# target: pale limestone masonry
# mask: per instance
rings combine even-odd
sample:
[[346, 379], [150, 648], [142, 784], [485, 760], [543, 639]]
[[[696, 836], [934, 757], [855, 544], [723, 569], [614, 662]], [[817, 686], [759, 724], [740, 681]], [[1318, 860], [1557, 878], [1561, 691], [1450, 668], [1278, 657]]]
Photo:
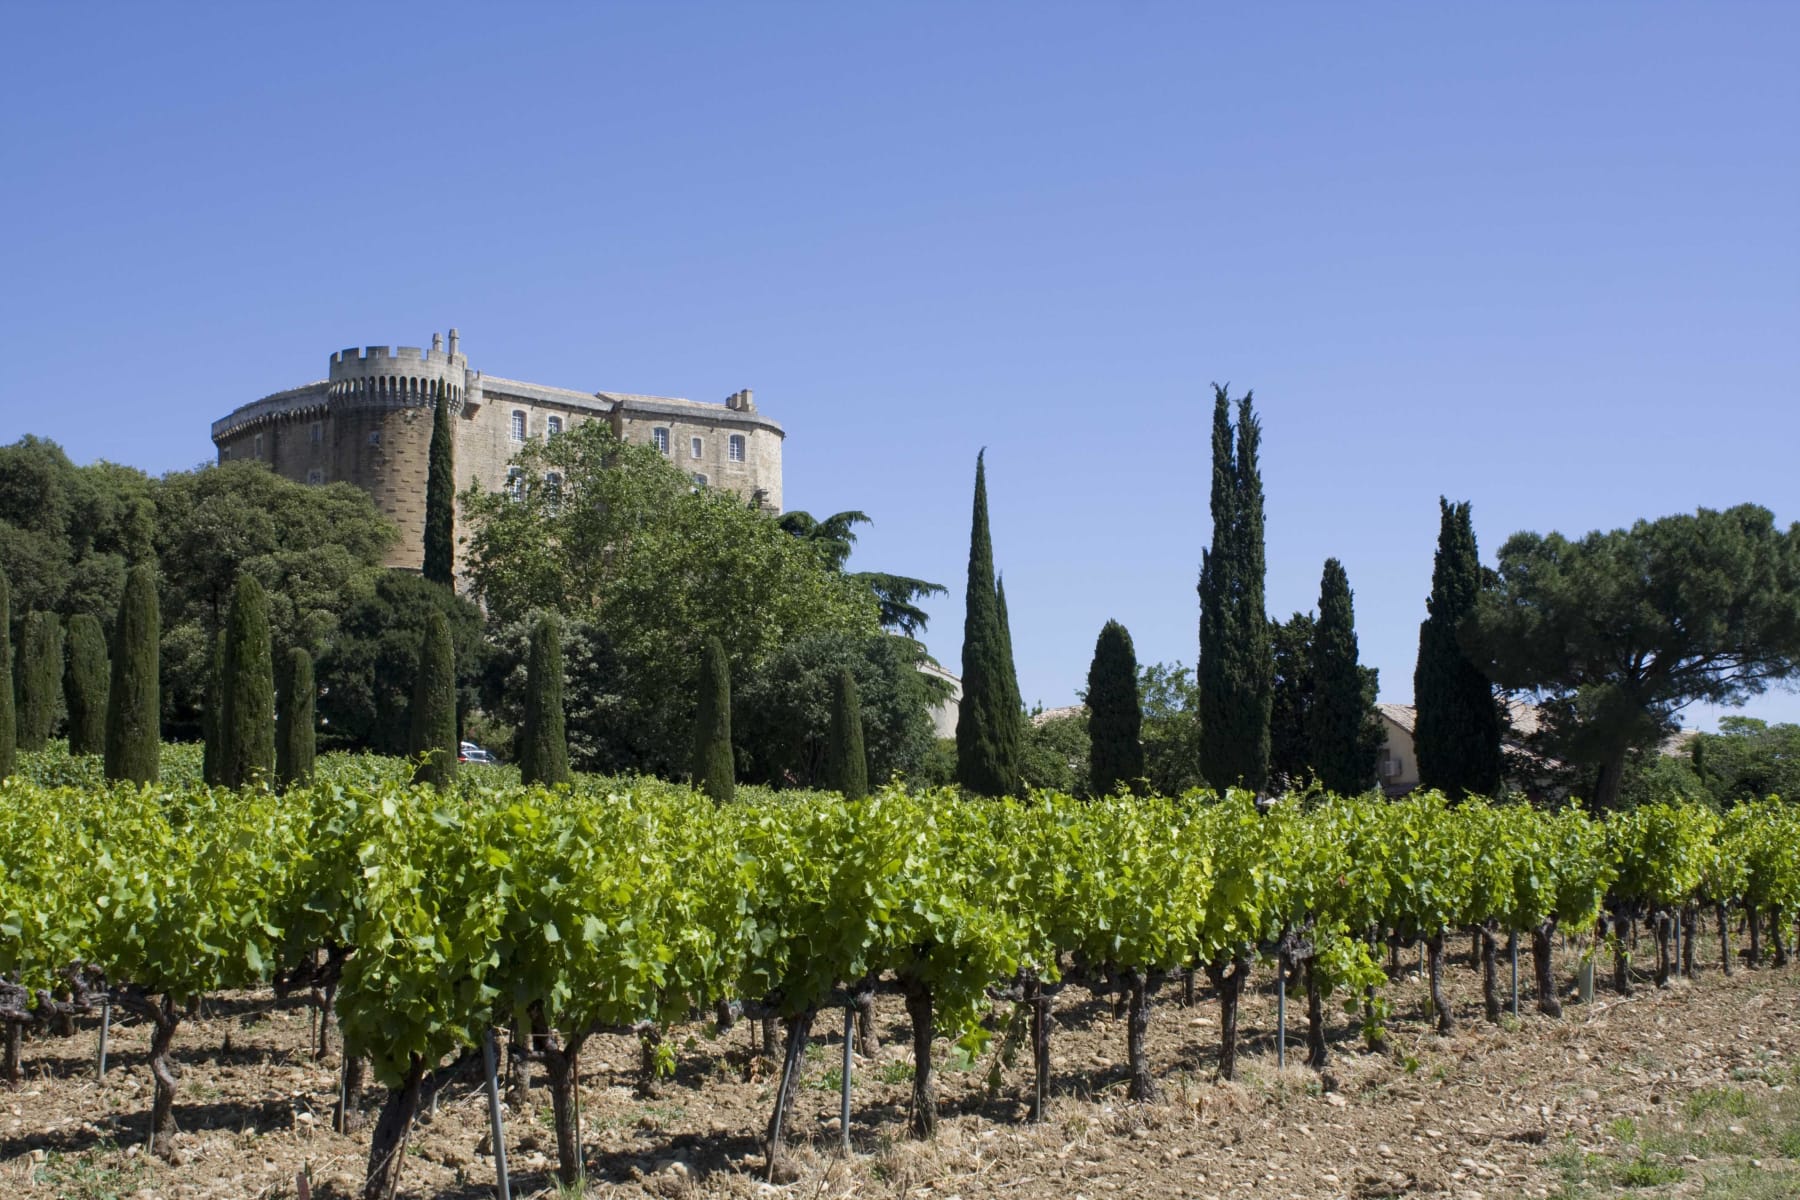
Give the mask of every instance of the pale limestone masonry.
[[583, 392], [484, 375], [469, 368], [454, 328], [447, 340], [434, 333], [431, 348], [375, 346], [332, 354], [327, 380], [278, 392], [235, 410], [211, 426], [220, 462], [249, 459], [266, 462], [281, 476], [303, 483], [351, 482], [366, 491], [402, 532], [388, 559], [388, 566], [417, 569], [422, 565], [425, 494], [433, 398], [441, 390], [448, 398], [456, 431], [455, 470], [458, 493], [477, 481], [491, 490], [506, 485], [510, 460], [526, 440], [600, 418], [623, 440], [659, 445], [678, 466], [709, 486], [727, 489], [778, 513], [782, 502], [782, 426], [758, 413], [750, 389], [734, 393], [721, 405], [682, 399], [608, 392]]

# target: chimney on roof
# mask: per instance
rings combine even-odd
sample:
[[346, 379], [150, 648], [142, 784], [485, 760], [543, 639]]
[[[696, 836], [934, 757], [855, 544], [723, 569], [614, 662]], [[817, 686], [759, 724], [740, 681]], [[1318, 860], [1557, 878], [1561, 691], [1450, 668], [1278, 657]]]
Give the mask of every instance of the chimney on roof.
[[457, 329], [453, 327], [449, 331], [449, 354], [453, 358], [457, 355], [459, 346], [459, 334]]
[[431, 348], [434, 353], [441, 353], [444, 348], [443, 338], [440, 333], [434, 332], [432, 336], [432, 343]]

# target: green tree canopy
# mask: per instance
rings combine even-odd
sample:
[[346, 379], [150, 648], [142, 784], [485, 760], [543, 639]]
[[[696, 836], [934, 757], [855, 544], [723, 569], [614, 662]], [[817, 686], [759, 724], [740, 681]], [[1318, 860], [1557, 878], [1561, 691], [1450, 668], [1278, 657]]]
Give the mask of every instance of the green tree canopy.
[[219, 718], [218, 774], [221, 785], [232, 788], [274, 784], [275, 757], [275, 691], [272, 640], [267, 594], [253, 575], [238, 579], [227, 614]]
[[1378, 682], [1374, 670], [1359, 666], [1352, 593], [1343, 566], [1336, 558], [1326, 560], [1322, 575], [1319, 614], [1310, 654], [1315, 693], [1308, 718], [1308, 737], [1312, 768], [1323, 787], [1344, 796], [1360, 793], [1376, 784], [1377, 759], [1385, 738], [1374, 706]]
[[111, 613], [117, 609], [128, 564], [141, 553], [146, 514], [151, 512], [152, 484], [142, 472], [105, 461], [77, 468], [56, 443], [29, 435], [0, 449], [0, 570], [6, 570], [13, 584], [15, 618], [35, 609], [70, 616], [79, 613]]
[[1138, 690], [1138, 667], [1130, 634], [1122, 624], [1109, 620], [1098, 636], [1088, 675], [1085, 695], [1090, 746], [1088, 792], [1093, 797], [1110, 796], [1121, 788], [1141, 787], [1146, 768], [1142, 735], [1143, 713]]
[[550, 785], [570, 782], [571, 776], [565, 730], [563, 661], [559, 621], [552, 614], [542, 614], [535, 622], [531, 637], [523, 718], [517, 745], [518, 764], [523, 782]]
[[1800, 725], [1783, 723], [1771, 725], [1764, 720], [1743, 716], [1727, 716], [1720, 720], [1717, 734], [1698, 733], [1688, 744], [1688, 760], [1710, 795], [1723, 806], [1776, 795], [1791, 802], [1800, 802]]
[[1077, 711], [1072, 713], [1039, 714], [1023, 722], [1020, 759], [1021, 782], [1024, 787], [1051, 790], [1074, 796], [1090, 796], [1092, 746], [1089, 713]]
[[[878, 603], [880, 624], [887, 629], [913, 638], [926, 629], [930, 616], [917, 604], [920, 599], [947, 593], [946, 586], [915, 578], [880, 572], [858, 572], [848, 576], [869, 588]], [[872, 523], [865, 513], [855, 510], [837, 513], [821, 521], [801, 509], [781, 514], [777, 521], [783, 529], [817, 547], [834, 569], [842, 571], [856, 543], [855, 525]]]
[[419, 646], [409, 718], [409, 753], [418, 759], [413, 781], [442, 790], [454, 782], [458, 767], [459, 747], [456, 701], [456, 672], [451, 634], [447, 619], [441, 610], [430, 611]]
[[956, 731], [959, 784], [978, 795], [1001, 796], [1017, 794], [1021, 785], [1020, 760], [1023, 721], [1002, 593], [995, 573], [989, 520], [983, 451], [977, 456], [966, 594], [961, 683], [963, 690]]
[[64, 694], [67, 712], [70, 755], [98, 755], [104, 752], [107, 694], [110, 675], [110, 665], [103, 625], [93, 614], [81, 613], [71, 618], [68, 625], [68, 648], [64, 680]]
[[710, 637], [702, 646], [700, 666], [695, 686], [697, 701], [693, 734], [692, 783], [719, 804], [729, 803], [735, 796], [736, 771], [731, 736], [731, 685], [727, 657], [717, 637]]
[[21, 632], [17, 667], [15, 671], [15, 696], [18, 750], [41, 751], [54, 731], [62, 709], [61, 683], [64, 673], [64, 633], [61, 623], [52, 612], [37, 611], [27, 614]]
[[1593, 798], [1603, 808], [1616, 803], [1628, 751], [1653, 744], [1671, 731], [1674, 715], [1695, 701], [1735, 705], [1800, 671], [1800, 526], [1781, 531], [1767, 509], [1748, 504], [1721, 511], [1702, 509], [1570, 540], [1558, 534], [1517, 533], [1500, 550], [1497, 585], [1485, 594], [1460, 632], [1471, 655], [1502, 686], [1535, 694], [1544, 720], [1544, 743], [1554, 754], [1597, 769]]
[[1468, 502], [1453, 504], [1440, 496], [1440, 533], [1435, 557], [1427, 620], [1422, 623], [1414, 679], [1416, 721], [1414, 741], [1422, 788], [1440, 790], [1454, 798], [1498, 793], [1502, 777], [1502, 713], [1489, 678], [1473, 660], [1460, 639], [1460, 630], [1481, 599], [1483, 579]]
[[1315, 688], [1312, 649], [1317, 621], [1311, 613], [1296, 612], [1286, 621], [1269, 620], [1274, 676], [1271, 711], [1271, 780], [1282, 789], [1301, 787], [1313, 772], [1309, 728]]
[[1139, 690], [1143, 716], [1141, 725], [1145, 757], [1145, 774], [1153, 794], [1175, 797], [1205, 785], [1199, 771], [1200, 724], [1198, 694], [1193, 671], [1178, 662], [1165, 664], [1146, 664], [1140, 667]]
[[433, 423], [428, 452], [428, 467], [422, 575], [429, 581], [449, 588], [454, 585], [454, 516], [455, 494], [454, 471], [454, 435], [450, 402], [440, 381], [432, 401]]
[[140, 563], [129, 571], [114, 627], [110, 683], [108, 688], [104, 771], [107, 779], [141, 784], [158, 781], [161, 744], [159, 666], [160, 617], [155, 569], [148, 563]]
[[850, 670], [840, 669], [835, 676], [832, 694], [832, 718], [828, 745], [826, 773], [831, 787], [849, 800], [863, 799], [869, 794], [868, 767], [863, 732], [860, 698]]
[[[708, 636], [720, 639], [733, 679], [747, 679], [777, 648], [804, 637], [829, 632], [873, 633], [878, 629], [876, 604], [868, 590], [837, 571], [817, 545], [784, 531], [775, 519], [720, 490], [699, 488], [652, 447], [621, 442], [600, 422], [587, 422], [556, 438], [528, 443], [514, 461], [525, 481], [518, 493], [485, 491], [480, 480], [462, 495], [462, 511], [470, 531], [466, 561], [475, 590], [500, 626], [522, 622], [539, 609], [592, 628], [619, 669], [613, 679], [623, 716], [634, 731], [641, 768], [674, 775], [687, 767], [695, 699], [692, 685], [701, 646]], [[559, 477], [556, 488], [544, 482], [552, 472]]]

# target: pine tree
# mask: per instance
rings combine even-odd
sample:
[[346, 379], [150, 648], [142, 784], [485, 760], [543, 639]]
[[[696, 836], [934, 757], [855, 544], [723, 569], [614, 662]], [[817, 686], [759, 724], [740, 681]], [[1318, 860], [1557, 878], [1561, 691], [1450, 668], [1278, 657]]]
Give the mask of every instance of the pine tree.
[[222, 785], [224, 728], [222, 718], [225, 690], [225, 630], [221, 629], [212, 637], [206, 682], [203, 696], [202, 729], [203, 735], [202, 780], [209, 788]]
[[729, 664], [722, 645], [716, 636], [709, 636], [703, 644], [699, 677], [692, 772], [693, 784], [719, 804], [730, 803], [735, 797], [735, 765], [732, 746], [730, 717], [731, 701]]
[[273, 783], [275, 763], [275, 706], [272, 645], [266, 593], [254, 576], [240, 575], [229, 606], [226, 624], [219, 755], [220, 784], [233, 789]]
[[13, 774], [16, 764], [16, 716], [12, 683], [13, 675], [10, 610], [10, 584], [4, 572], [0, 570], [0, 780]]
[[839, 670], [834, 682], [832, 717], [826, 767], [827, 786], [840, 792], [846, 800], [863, 799], [869, 792], [866, 749], [861, 714], [860, 696], [853, 677], [848, 670]]
[[1469, 502], [1453, 504], [1440, 497], [1440, 531], [1427, 618], [1421, 625], [1419, 652], [1414, 676], [1415, 748], [1421, 787], [1440, 789], [1453, 798], [1497, 793], [1501, 782], [1501, 718], [1490, 681], [1471, 662], [1458, 641], [1458, 629], [1477, 603], [1483, 583]]
[[429, 612], [425, 632], [421, 641], [410, 715], [409, 751], [418, 761], [413, 780], [442, 790], [454, 783], [458, 762], [458, 738], [454, 652], [447, 618], [440, 609]]
[[1365, 671], [1358, 664], [1358, 645], [1354, 626], [1353, 595], [1341, 563], [1334, 558], [1326, 560], [1322, 576], [1318, 620], [1310, 654], [1314, 691], [1308, 724], [1310, 762], [1322, 787], [1342, 795], [1359, 794], [1375, 784], [1377, 745], [1370, 745], [1371, 705], [1365, 690]]
[[1117, 621], [1109, 620], [1099, 634], [1087, 679], [1086, 700], [1090, 741], [1090, 795], [1095, 798], [1110, 796], [1119, 790], [1137, 787], [1146, 774], [1141, 736], [1142, 712], [1134, 648], [1128, 630]]
[[316, 756], [315, 683], [312, 657], [305, 649], [297, 647], [289, 651], [284, 663], [280, 701], [277, 709], [275, 774], [279, 787], [303, 786], [310, 782], [314, 773]]
[[70, 619], [68, 630], [68, 653], [64, 684], [70, 755], [103, 755], [105, 743], [106, 701], [110, 670], [104, 631], [98, 619], [89, 614], [80, 614]]
[[956, 731], [958, 782], [972, 793], [987, 796], [1016, 795], [1020, 790], [1020, 762], [1022, 746], [1022, 714], [1004, 606], [1004, 594], [995, 577], [988, 513], [984, 452], [978, 454], [972, 517], [962, 661], [962, 694]]
[[1203, 554], [1200, 584], [1200, 659], [1197, 672], [1201, 711], [1201, 774], [1216, 789], [1235, 785], [1260, 792], [1268, 783], [1274, 666], [1264, 601], [1265, 560], [1263, 500], [1259, 466], [1260, 428], [1248, 391], [1239, 401], [1234, 440], [1228, 389], [1215, 385], [1211, 505], [1214, 524], [1212, 545]]
[[545, 614], [538, 619], [531, 636], [523, 726], [519, 742], [519, 766], [523, 783], [551, 785], [570, 782], [563, 698], [563, 661], [559, 623], [553, 615]]
[[108, 780], [144, 784], [158, 781], [160, 753], [160, 614], [155, 570], [148, 560], [132, 568], [127, 576], [114, 632], [110, 683], [108, 689], [104, 772]]
[[55, 722], [63, 672], [63, 630], [54, 612], [31, 612], [26, 617], [21, 635], [21, 649], [16, 681], [17, 691], [17, 747], [23, 751], [40, 751], [46, 747]]
[[423, 578], [448, 586], [454, 586], [454, 438], [449, 399], [441, 382], [433, 403], [433, 424], [429, 447], [425, 516]]

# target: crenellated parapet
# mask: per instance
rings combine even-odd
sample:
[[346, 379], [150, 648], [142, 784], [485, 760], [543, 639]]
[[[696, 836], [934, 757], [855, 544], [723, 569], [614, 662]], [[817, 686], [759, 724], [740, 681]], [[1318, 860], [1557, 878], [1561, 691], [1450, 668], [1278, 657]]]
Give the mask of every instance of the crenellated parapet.
[[325, 413], [329, 404], [329, 385], [325, 380], [275, 393], [241, 407], [212, 423], [211, 436], [215, 443], [254, 427], [285, 419], [317, 419]]
[[407, 407], [427, 404], [440, 394], [448, 398], [453, 414], [461, 411], [465, 403], [479, 404], [480, 374], [469, 370], [466, 357], [460, 351], [457, 330], [451, 329], [447, 349], [441, 335], [434, 334], [431, 348], [374, 346], [341, 350], [331, 356], [327, 390], [334, 407]]

